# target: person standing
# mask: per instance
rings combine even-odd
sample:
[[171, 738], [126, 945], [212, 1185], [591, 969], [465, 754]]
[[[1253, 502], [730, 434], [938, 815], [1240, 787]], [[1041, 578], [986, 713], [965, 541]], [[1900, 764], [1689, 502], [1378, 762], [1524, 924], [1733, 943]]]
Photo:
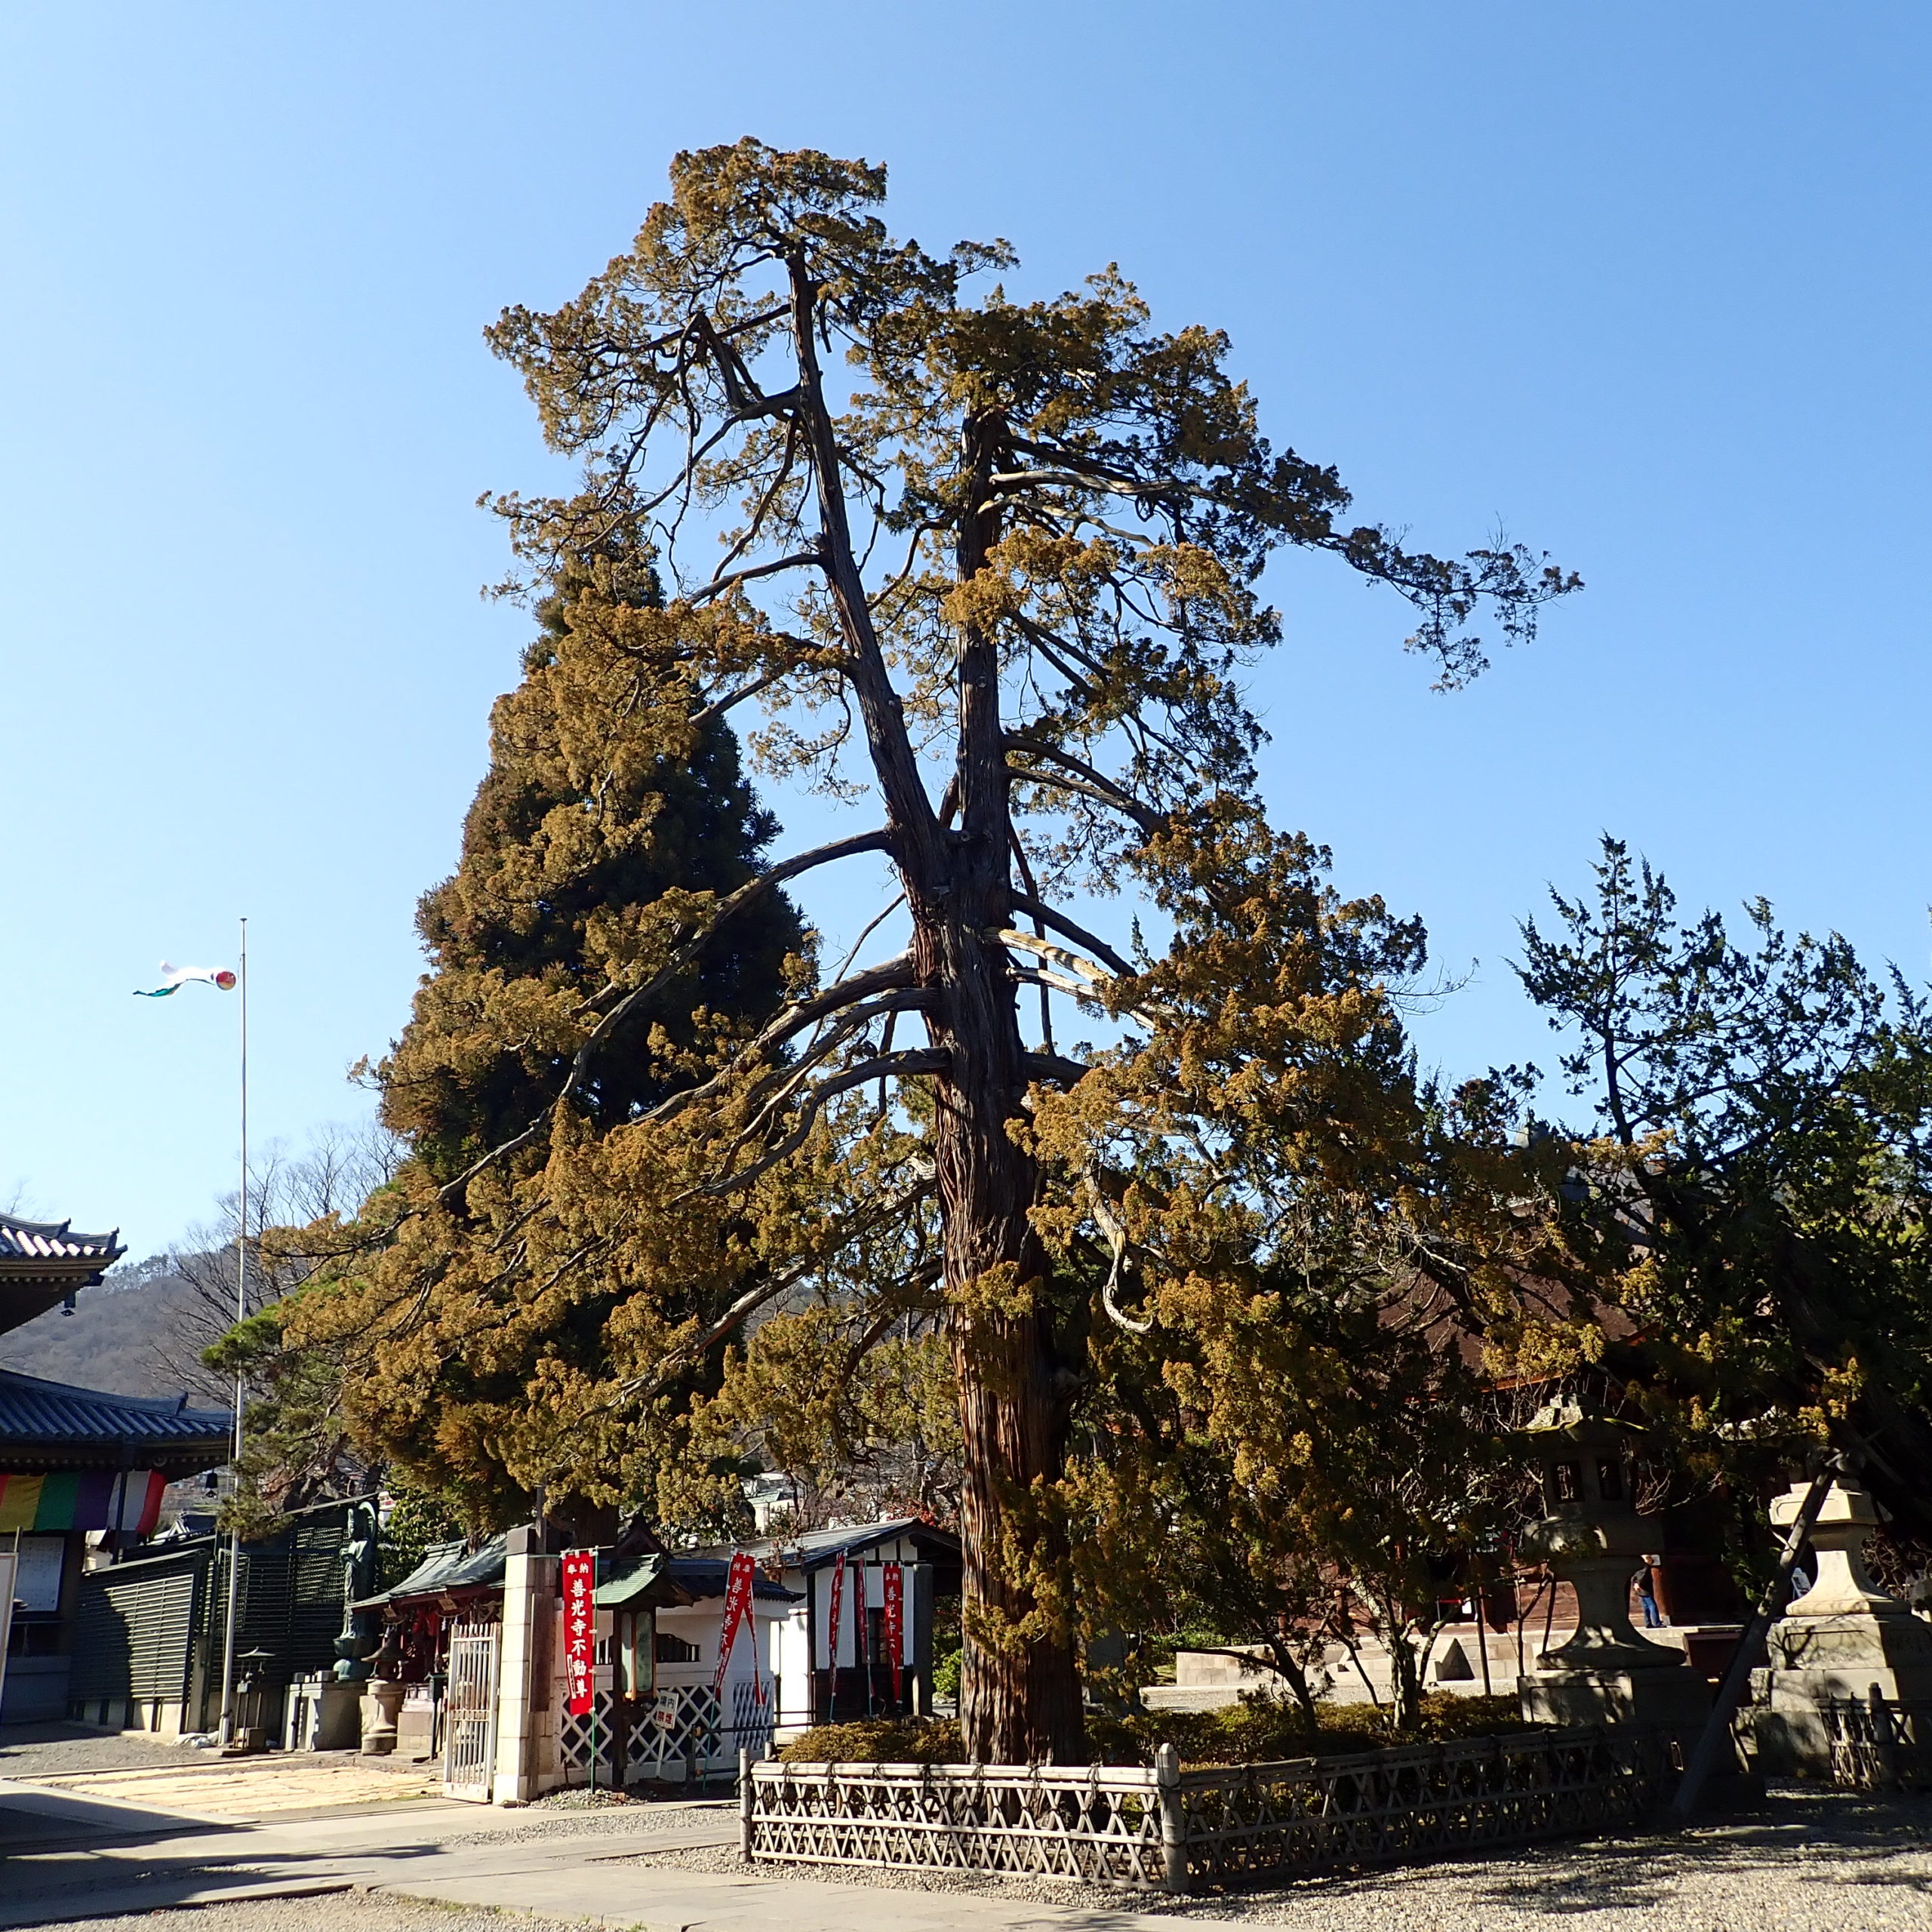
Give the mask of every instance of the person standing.
[[1635, 1586], [1646, 1629], [1663, 1628], [1666, 1622], [1660, 1610], [1656, 1588], [1656, 1573], [1661, 1558], [1648, 1554], [1642, 1558], [1642, 1565], [1635, 1574]]

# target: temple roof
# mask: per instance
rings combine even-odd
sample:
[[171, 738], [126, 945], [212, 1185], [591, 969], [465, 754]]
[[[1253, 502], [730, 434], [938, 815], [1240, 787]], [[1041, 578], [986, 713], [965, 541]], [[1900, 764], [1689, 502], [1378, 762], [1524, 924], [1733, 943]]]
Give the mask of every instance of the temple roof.
[[118, 1229], [103, 1235], [75, 1233], [69, 1223], [39, 1223], [0, 1213], [0, 1332], [17, 1327], [62, 1301], [79, 1288], [98, 1284], [106, 1270], [125, 1252], [118, 1241]]
[[189, 1408], [186, 1398], [153, 1398], [115, 1395], [0, 1370], [0, 1469], [15, 1470], [97, 1466], [152, 1469], [176, 1475], [197, 1473], [226, 1462], [230, 1451], [232, 1418], [227, 1412]]
[[35, 1223], [0, 1213], [0, 1268], [8, 1272], [30, 1272], [35, 1266], [51, 1264], [63, 1267], [78, 1263], [104, 1269], [125, 1251], [118, 1243], [118, 1229], [103, 1235], [72, 1232], [70, 1222]]

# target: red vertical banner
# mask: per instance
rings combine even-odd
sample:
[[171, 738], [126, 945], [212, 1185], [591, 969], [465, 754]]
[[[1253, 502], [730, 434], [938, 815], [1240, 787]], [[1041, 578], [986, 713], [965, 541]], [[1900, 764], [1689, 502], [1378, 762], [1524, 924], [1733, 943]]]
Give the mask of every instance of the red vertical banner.
[[903, 1700], [902, 1657], [903, 1645], [903, 1571], [900, 1563], [889, 1561], [883, 1570], [881, 1580], [883, 1597], [882, 1619], [883, 1638], [890, 1657], [893, 1693], [895, 1703]]
[[869, 1650], [865, 1579], [866, 1566], [863, 1560], [854, 1565], [854, 1656], [863, 1668], [867, 1714], [871, 1715], [874, 1700], [874, 1660]]
[[828, 1626], [828, 1697], [826, 1714], [826, 1721], [835, 1721], [838, 1689], [838, 1651], [843, 1596], [843, 1586], [846, 1558], [842, 1550], [835, 1558], [830, 1581]]
[[713, 1692], [722, 1691], [740, 1623], [749, 1616], [755, 1567], [752, 1556], [742, 1551], [734, 1555], [728, 1577], [717, 1664], [714, 1675]]
[[828, 1666], [832, 1673], [833, 1696], [836, 1697], [836, 1674], [838, 1666], [837, 1652], [839, 1645], [841, 1614], [843, 1604], [843, 1587], [846, 1564], [845, 1553], [841, 1551], [835, 1561], [830, 1584], [828, 1627], [829, 1631]]
[[567, 1552], [561, 1558], [561, 1586], [568, 1712], [580, 1717], [592, 1712], [593, 1701], [595, 1634], [595, 1592], [596, 1559], [595, 1550], [583, 1549]]

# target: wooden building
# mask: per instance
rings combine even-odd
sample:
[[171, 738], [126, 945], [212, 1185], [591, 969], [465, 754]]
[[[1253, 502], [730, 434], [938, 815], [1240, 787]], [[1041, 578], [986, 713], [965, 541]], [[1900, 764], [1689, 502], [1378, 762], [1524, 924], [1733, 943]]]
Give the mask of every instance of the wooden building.
[[[189, 1409], [185, 1395], [173, 1401], [124, 1396], [0, 1371], [0, 1723], [60, 1718], [69, 1715], [89, 1540], [111, 1551], [137, 1544], [153, 1531], [166, 1484], [220, 1466], [229, 1458], [231, 1419], [226, 1412]], [[0, 1333], [17, 1328], [96, 1283], [122, 1252], [115, 1236], [77, 1234], [69, 1226], [0, 1216]]]

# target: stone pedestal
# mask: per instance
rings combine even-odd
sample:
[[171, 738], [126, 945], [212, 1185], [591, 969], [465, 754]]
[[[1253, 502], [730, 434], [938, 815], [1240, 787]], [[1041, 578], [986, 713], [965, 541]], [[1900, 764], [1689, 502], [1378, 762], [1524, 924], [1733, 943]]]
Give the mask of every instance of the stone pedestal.
[[[1830, 1702], [1867, 1702], [1875, 1687], [1888, 1703], [1932, 1700], [1932, 1624], [1875, 1587], [1863, 1563], [1862, 1547], [1878, 1521], [1871, 1498], [1860, 1489], [1834, 1484], [1811, 1535], [1817, 1578], [1811, 1589], [1792, 1603], [1768, 1635], [1770, 1668], [1753, 1673], [1756, 1705], [1753, 1716], [1761, 1758], [1767, 1771], [1828, 1775], [1831, 1767], [1829, 1740], [1822, 1707]], [[1787, 1529], [1802, 1506], [1806, 1486], [1795, 1485], [1771, 1504], [1771, 1521]]]
[[361, 1754], [371, 1755], [386, 1755], [393, 1753], [397, 1743], [397, 1718], [407, 1688], [401, 1681], [377, 1678], [361, 1686]]
[[311, 1748], [324, 1751], [356, 1749], [360, 1743], [361, 1685], [329, 1678], [319, 1686]]
[[1516, 1680], [1520, 1708], [1525, 1721], [1569, 1727], [1592, 1724], [1632, 1724], [1661, 1727], [1687, 1749], [1694, 1744], [1710, 1712], [1709, 1686], [1701, 1676], [1681, 1665], [1679, 1668], [1629, 1670], [1541, 1670]]
[[1541, 1463], [1545, 1504], [1550, 1513], [1524, 1537], [1524, 1549], [1543, 1558], [1556, 1577], [1573, 1586], [1578, 1606], [1578, 1626], [1565, 1641], [1539, 1654], [1535, 1672], [1518, 1678], [1518, 1703], [1525, 1720], [1567, 1726], [1634, 1723], [1660, 1726], [1687, 1749], [1701, 1731], [1711, 1705], [1708, 1686], [1678, 1647], [1647, 1641], [1632, 1626], [1629, 1611], [1631, 1583], [1641, 1560], [1660, 1539], [1657, 1524], [1640, 1517], [1630, 1501], [1624, 1449], [1632, 1426], [1571, 1403], [1557, 1403], [1541, 1413], [1519, 1435]]

